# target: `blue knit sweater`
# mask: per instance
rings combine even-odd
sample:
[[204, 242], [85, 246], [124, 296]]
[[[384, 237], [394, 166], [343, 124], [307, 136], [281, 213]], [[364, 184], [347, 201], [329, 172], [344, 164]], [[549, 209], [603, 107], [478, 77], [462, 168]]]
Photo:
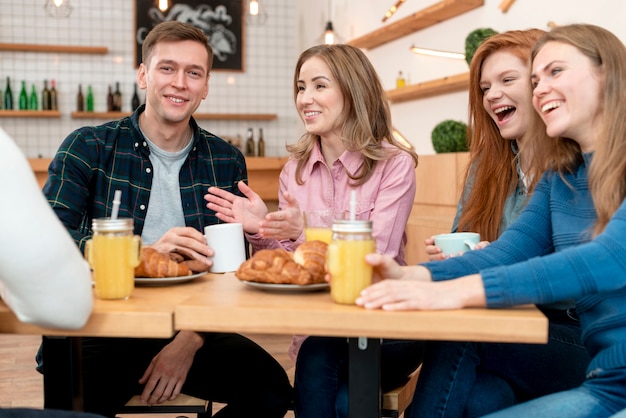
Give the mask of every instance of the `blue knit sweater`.
[[626, 367], [626, 199], [621, 205], [602, 234], [591, 240], [590, 228], [595, 221], [596, 216], [588, 186], [587, 170], [592, 155], [585, 155], [584, 161], [573, 174], [564, 176], [565, 181], [557, 173], [549, 172], [540, 180], [527, 207], [516, 221], [495, 241], [485, 249], [466, 253], [462, 256], [424, 264], [431, 272], [434, 280], [444, 280], [474, 273], [481, 273], [485, 288], [488, 306], [493, 308], [521, 304], [551, 304], [574, 299], [583, 330], [582, 339], [593, 359], [588, 369]]

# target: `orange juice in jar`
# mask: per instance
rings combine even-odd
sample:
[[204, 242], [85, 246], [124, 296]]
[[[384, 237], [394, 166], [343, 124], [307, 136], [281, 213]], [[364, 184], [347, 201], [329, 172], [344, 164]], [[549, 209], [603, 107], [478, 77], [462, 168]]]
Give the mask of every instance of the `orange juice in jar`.
[[327, 253], [327, 259], [328, 269], [331, 276], [331, 297], [335, 302], [345, 304], [354, 304], [361, 291], [370, 285], [372, 280], [372, 267], [364, 261], [367, 254], [375, 252], [375, 242], [371, 234], [372, 226], [371, 221], [355, 220], [334, 220], [332, 228], [333, 234]]
[[86, 256], [93, 270], [95, 295], [102, 299], [127, 299], [131, 294], [134, 288], [134, 269], [139, 264], [141, 252], [141, 241], [139, 237], [133, 235], [133, 220], [125, 218], [114, 219], [106, 218], [99, 218], [92, 221], [93, 238], [86, 243]]
[[329, 226], [328, 228], [324, 227], [306, 227], [304, 231], [305, 235], [305, 240], [308, 241], [318, 240], [330, 244], [332, 236], [332, 230]]
[[308, 241], [318, 240], [330, 244], [333, 232], [331, 228], [334, 220], [337, 219], [344, 219], [344, 212], [331, 209], [323, 209], [319, 210], [311, 210], [303, 212], [304, 220], [304, 228], [305, 240]]

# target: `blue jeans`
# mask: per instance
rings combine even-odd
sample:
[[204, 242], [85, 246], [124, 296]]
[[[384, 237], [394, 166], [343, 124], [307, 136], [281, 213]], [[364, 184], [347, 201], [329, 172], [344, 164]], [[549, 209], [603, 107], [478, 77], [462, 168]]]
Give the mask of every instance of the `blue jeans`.
[[454, 342], [436, 342], [426, 343], [424, 361], [411, 406], [405, 415], [411, 418], [424, 417], [469, 418], [482, 416], [537, 397], [573, 388], [582, 384], [590, 358], [580, 339], [580, 328], [577, 321], [550, 323], [548, 344], [521, 344]]
[[[348, 343], [346, 338], [320, 337], [308, 337], [301, 346], [296, 363], [295, 380], [295, 397], [294, 408], [295, 416], [299, 418], [326, 418], [347, 417], [348, 411]], [[393, 389], [403, 383], [409, 374], [415, 370], [421, 362], [424, 342], [419, 341], [384, 340], [381, 345], [381, 387], [383, 392]]]
[[[549, 395], [488, 415], [489, 418], [513, 418], [522, 417], [545, 418], [609, 418], [626, 407], [626, 368], [607, 370], [595, 370], [590, 373], [586, 381], [579, 387], [570, 390]], [[626, 416], [623, 411], [620, 416]]]

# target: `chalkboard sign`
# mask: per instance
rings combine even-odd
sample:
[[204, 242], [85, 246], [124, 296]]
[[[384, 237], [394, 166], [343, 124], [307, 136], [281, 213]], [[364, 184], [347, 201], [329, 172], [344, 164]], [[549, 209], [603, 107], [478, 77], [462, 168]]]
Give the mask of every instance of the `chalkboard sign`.
[[207, 36], [214, 53], [213, 70], [224, 70], [243, 71], [244, 44], [243, 27], [243, 0], [169, 0], [169, 8], [163, 12], [157, 7], [158, 1], [152, 0], [136, 0], [135, 53], [137, 67], [141, 62], [141, 47], [147, 33], [155, 26], [161, 22], [175, 20], [192, 24], [204, 32]]

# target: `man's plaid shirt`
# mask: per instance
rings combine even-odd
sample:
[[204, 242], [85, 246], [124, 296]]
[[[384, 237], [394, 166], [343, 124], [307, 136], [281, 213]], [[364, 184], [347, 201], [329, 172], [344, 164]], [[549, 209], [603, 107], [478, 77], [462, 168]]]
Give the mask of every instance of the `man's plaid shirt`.
[[[54, 210], [83, 251], [85, 241], [91, 238], [91, 219], [111, 216], [112, 203], [115, 190], [122, 190], [122, 198], [118, 216], [134, 218], [135, 234], [140, 235], [143, 229], [151, 189], [153, 168], [149, 158], [149, 148], [139, 128], [138, 117], [145, 107], [141, 106], [131, 116], [97, 126], [80, 128], [71, 133], [62, 143], [49, 167], [49, 176], [43, 191]], [[190, 123], [194, 132], [194, 145], [180, 171], [179, 177], [185, 224], [202, 232], [205, 226], [219, 222], [214, 211], [209, 210], [203, 197], [212, 185], [241, 196], [236, 183], [241, 180], [247, 181], [247, 172], [244, 157], [238, 149], [198, 126], [193, 117]]]

